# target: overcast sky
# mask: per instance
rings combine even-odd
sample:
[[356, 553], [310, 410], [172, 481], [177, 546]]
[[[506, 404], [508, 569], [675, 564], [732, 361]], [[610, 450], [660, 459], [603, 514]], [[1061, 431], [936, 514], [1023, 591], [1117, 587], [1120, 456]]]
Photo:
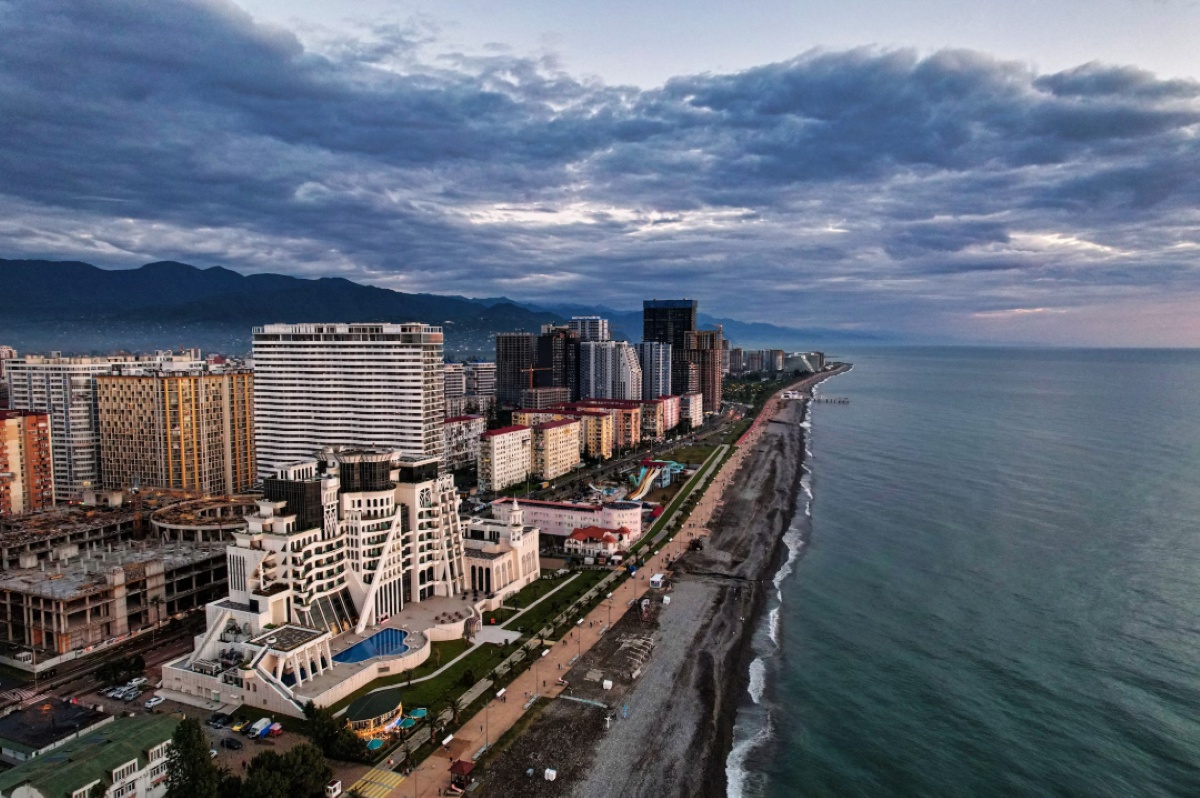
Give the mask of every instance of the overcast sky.
[[245, 0], [241, 3], [113, 0], [0, 0], [0, 256], [78, 259], [120, 269], [159, 259], [307, 276], [339, 275], [400, 290], [637, 307], [643, 297], [693, 295], [713, 314], [793, 325], [893, 332], [913, 340], [1200, 346], [1200, 62], [1200, 7], [1172, 0], [835, 2], [538, 2]]

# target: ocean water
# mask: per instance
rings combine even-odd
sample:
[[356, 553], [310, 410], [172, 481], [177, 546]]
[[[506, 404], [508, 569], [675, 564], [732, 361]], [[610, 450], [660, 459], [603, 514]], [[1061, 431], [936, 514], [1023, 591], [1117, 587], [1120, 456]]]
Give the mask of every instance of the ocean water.
[[789, 542], [794, 555], [776, 578], [777, 592], [755, 634], [756, 658], [727, 766], [730, 796], [1200, 796], [1200, 352], [916, 349], [845, 353], [856, 368], [823, 384], [822, 395], [850, 397], [849, 405], [817, 404], [810, 410], [810, 493], [802, 493]]

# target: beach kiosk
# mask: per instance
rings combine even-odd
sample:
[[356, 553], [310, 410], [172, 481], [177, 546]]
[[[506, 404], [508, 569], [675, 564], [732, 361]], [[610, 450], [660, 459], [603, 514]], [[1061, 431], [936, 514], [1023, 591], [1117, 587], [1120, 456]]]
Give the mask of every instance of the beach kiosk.
[[651, 576], [649, 588], [654, 589], [663, 589], [665, 582], [665, 574], [659, 573]]

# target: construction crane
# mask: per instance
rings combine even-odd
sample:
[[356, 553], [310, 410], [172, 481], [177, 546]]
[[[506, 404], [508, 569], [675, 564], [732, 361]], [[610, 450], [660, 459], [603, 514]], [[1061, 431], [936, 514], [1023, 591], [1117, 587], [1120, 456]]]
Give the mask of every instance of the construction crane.
[[532, 390], [534, 386], [533, 381], [534, 381], [533, 376], [534, 372], [543, 371], [554, 371], [551, 367], [528, 367], [520, 370], [521, 373], [529, 373], [529, 383], [528, 388]]

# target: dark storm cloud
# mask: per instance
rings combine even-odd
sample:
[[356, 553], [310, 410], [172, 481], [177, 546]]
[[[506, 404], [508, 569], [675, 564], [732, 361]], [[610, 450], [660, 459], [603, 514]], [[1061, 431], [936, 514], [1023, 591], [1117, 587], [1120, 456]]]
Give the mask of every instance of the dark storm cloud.
[[114, 266], [167, 257], [252, 270], [355, 276], [395, 288], [615, 304], [686, 290], [712, 310], [755, 319], [846, 323], [853, 307], [868, 308], [880, 327], [921, 326], [931, 313], [964, 315], [1029, 302], [1075, 304], [1137, 288], [1140, 294], [1200, 290], [1193, 258], [1197, 242], [1200, 85], [1093, 63], [1050, 76], [973, 52], [946, 51], [923, 58], [906, 51], [815, 52], [734, 74], [681, 76], [651, 91], [577, 80], [552, 61], [506, 54], [423, 56], [436, 31], [378, 26], [360, 38], [303, 43], [290, 31], [257, 24], [233, 5], [214, 2], [0, 0], [0, 239], [8, 256], [78, 257]]

